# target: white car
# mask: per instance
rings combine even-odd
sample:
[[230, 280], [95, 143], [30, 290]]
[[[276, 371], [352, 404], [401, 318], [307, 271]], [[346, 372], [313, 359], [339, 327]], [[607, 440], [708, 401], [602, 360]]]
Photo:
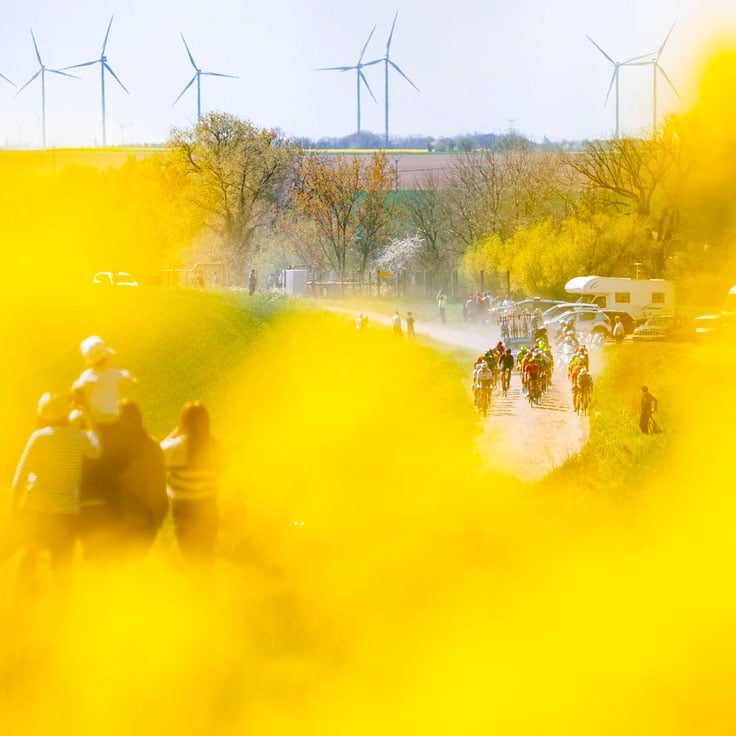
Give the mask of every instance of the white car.
[[599, 309], [598, 305], [578, 302], [569, 302], [567, 303], [560, 303], [550, 307], [542, 313], [542, 318], [544, 325], [569, 311], [595, 311]]
[[111, 286], [138, 286], [138, 282], [127, 272], [115, 272], [107, 271], [105, 272], [97, 272], [93, 278], [93, 284]]
[[571, 310], [544, 324], [552, 338], [560, 331], [562, 322], [573, 322], [573, 328], [576, 332], [580, 332], [590, 335], [599, 335], [606, 338], [611, 336], [612, 327], [610, 319], [601, 308], [594, 310], [585, 309], [583, 310]]

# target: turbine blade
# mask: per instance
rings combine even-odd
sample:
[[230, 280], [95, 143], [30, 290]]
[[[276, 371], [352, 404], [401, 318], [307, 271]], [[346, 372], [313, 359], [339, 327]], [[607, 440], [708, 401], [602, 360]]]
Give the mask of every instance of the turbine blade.
[[45, 71], [51, 73], [67, 77], [76, 79], [80, 79], [80, 77], [76, 75], [69, 74], [61, 70], [46, 68]]
[[385, 56], [383, 58], [372, 60], [372, 61], [361, 64], [361, 68], [362, 68], [380, 63], [384, 63], [386, 60]]
[[117, 76], [111, 67], [105, 62], [103, 62], [104, 69], [106, 69], [112, 76], [122, 88], [127, 93], [129, 94], [129, 92], [125, 86]]
[[359, 65], [362, 60], [363, 56], [370, 41], [376, 29], [376, 28], [375, 24], [368, 37], [368, 38], [363, 47], [358, 60]]
[[63, 70], [79, 68], [93, 65], [98, 63], [101, 61], [98, 59], [90, 61], [70, 66], [64, 67], [61, 69]]
[[666, 36], [657, 53], [656, 59], [659, 60], [665, 46], [673, 30], [676, 23], [676, 20], [670, 28]]
[[235, 79], [239, 78], [238, 76], [220, 73], [208, 72], [205, 71], [200, 73], [203, 74], [201, 75], [220, 77], [231, 78], [235, 78]]
[[30, 31], [31, 33], [35, 51], [36, 55], [38, 61], [40, 66], [43, 66], [43, 64], [39, 51], [35, 37], [33, 33], [32, 28]]
[[653, 52], [648, 54], [641, 55], [639, 56], [633, 57], [619, 64], [624, 65], [631, 65], [635, 62], [639, 61], [642, 59], [649, 59], [648, 63], [652, 63], [652, 59], [654, 56]]
[[17, 96], [29, 85], [40, 75], [41, 71], [40, 68], [18, 91], [14, 96]]
[[393, 61], [387, 60], [390, 65], [407, 81], [418, 91], [420, 91], [418, 87], [414, 83]]
[[358, 74], [374, 101], [374, 102], [378, 102], [377, 101], [373, 93], [365, 76], [362, 71], [358, 70]]
[[397, 11], [394, 18], [389, 36], [387, 41], [386, 50], [386, 57], [388, 57], [391, 43], [398, 15], [398, 11]]
[[616, 64], [616, 62], [597, 44], [590, 36], [586, 34], [586, 36], [597, 49], [603, 54], [605, 58], [613, 64]]
[[657, 62], [656, 67], [663, 76], [668, 83], [679, 99], [682, 99], [678, 91], [675, 87], [673, 83], [663, 68]]
[[604, 107], [606, 107], [611, 92], [615, 82], [618, 75], [618, 65], [614, 69], [604, 102]]
[[[335, 67], [318, 68], [315, 70], [331, 70], [346, 71], [355, 69], [358, 67], [352, 66], [339, 66]], [[365, 66], [367, 65], [362, 65]]]
[[0, 74], [0, 78], [4, 79], [5, 81], [9, 83], [13, 86], [18, 86], [3, 74]]
[[114, 16], [111, 16], [107, 29], [104, 39], [101, 52], [101, 57], [105, 56], [105, 50]]
[[197, 72], [198, 70], [196, 64], [191, 53], [184, 37], [182, 33], [181, 36], [184, 44], [191, 63], [193, 67]]
[[196, 80], [197, 78], [197, 74], [195, 74], [188, 84], [185, 87], [174, 101], [172, 104], [172, 108], [184, 94], [192, 85]]

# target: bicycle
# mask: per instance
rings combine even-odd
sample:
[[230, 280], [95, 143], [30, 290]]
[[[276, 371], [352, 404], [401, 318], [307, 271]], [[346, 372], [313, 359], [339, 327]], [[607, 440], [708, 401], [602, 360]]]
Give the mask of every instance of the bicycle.
[[477, 407], [482, 416], [487, 417], [490, 409], [491, 399], [491, 386], [485, 383], [478, 389], [478, 402]]
[[511, 369], [505, 369], [501, 371], [501, 386], [503, 395], [507, 396], [509, 390], [511, 377]]
[[574, 403], [575, 410], [578, 415], [582, 414], [583, 416], [587, 416], [592, 399], [590, 387], [580, 387], [578, 386], [575, 394]]
[[654, 416], [650, 414], [647, 425], [649, 434], [657, 434], [662, 432], [660, 425], [655, 421]]
[[537, 377], [532, 377], [531, 374], [528, 378], [527, 393], [527, 398], [531, 407], [532, 405], [539, 404], [541, 397], [541, 389], [539, 381]]

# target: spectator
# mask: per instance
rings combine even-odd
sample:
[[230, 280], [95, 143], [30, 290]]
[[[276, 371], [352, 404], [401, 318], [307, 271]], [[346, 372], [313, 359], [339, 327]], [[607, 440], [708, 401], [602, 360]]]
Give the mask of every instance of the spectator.
[[641, 411], [639, 424], [642, 433], [648, 434], [653, 433], [659, 433], [660, 429], [656, 422], [654, 421], [652, 416], [658, 407], [658, 401], [655, 396], [650, 393], [647, 386], [642, 386], [641, 407]]
[[168, 510], [168, 499], [166, 487], [166, 471], [163, 452], [158, 442], [148, 435], [143, 425], [142, 413], [136, 403], [126, 400], [121, 403], [121, 420], [127, 444], [129, 463], [120, 477], [120, 493], [122, 520], [122, 538], [131, 551], [138, 553], [145, 553], [150, 549]]
[[57, 583], [63, 586], [68, 582], [77, 535], [80, 506], [80, 486], [83, 459], [100, 456], [100, 446], [98, 437], [71, 424], [69, 420], [71, 401], [69, 395], [44, 393], [38, 402], [39, 418], [45, 426], [32, 433], [18, 464], [12, 486], [11, 511], [16, 521], [13, 533], [13, 541], [6, 552], [20, 547], [24, 552], [18, 568], [18, 591], [23, 594], [29, 589], [41, 550], [48, 550], [51, 568]]
[[447, 296], [442, 289], [439, 291], [437, 299], [440, 317], [442, 323], [446, 323], [446, 312]]
[[191, 402], [184, 405], [177, 426], [161, 444], [168, 473], [168, 490], [177, 542], [184, 558], [188, 563], [208, 567], [212, 565], [219, 522], [218, 515], [217, 498], [223, 467], [223, 460], [221, 447], [211, 434], [210, 417], [206, 408], [199, 402]]
[[393, 331], [394, 337], [402, 337], [403, 334], [400, 315], [398, 309], [393, 316], [391, 320]]
[[406, 321], [407, 337], [412, 340], [415, 339], [415, 331], [414, 327], [415, 323], [415, 318], [410, 310], [407, 314]]

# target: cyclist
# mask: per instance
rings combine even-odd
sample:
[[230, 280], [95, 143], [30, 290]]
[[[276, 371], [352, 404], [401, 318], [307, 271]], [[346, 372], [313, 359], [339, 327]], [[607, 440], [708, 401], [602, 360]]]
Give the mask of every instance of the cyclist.
[[498, 365], [501, 372], [501, 381], [504, 394], [508, 392], [512, 371], [514, 367], [514, 357], [510, 348], [506, 348], [505, 352], [500, 357], [498, 361]]
[[592, 377], [587, 369], [581, 368], [577, 376], [577, 380], [573, 385], [572, 389], [574, 410], [578, 413], [582, 410], [587, 410], [593, 390], [593, 382]]
[[479, 381], [479, 371], [486, 363], [485, 355], [481, 355], [476, 358], [473, 366], [472, 379], [472, 384], [473, 400], [475, 408], [478, 408], [479, 396], [479, 390], [480, 386]]
[[473, 378], [474, 382], [475, 407], [486, 414], [490, 405], [493, 377], [493, 373], [485, 360], [476, 365]]
[[524, 383], [526, 388], [526, 393], [530, 401], [538, 401], [539, 397], [538, 379], [539, 375], [539, 363], [531, 350], [529, 356], [525, 362], [523, 370], [525, 379]]

